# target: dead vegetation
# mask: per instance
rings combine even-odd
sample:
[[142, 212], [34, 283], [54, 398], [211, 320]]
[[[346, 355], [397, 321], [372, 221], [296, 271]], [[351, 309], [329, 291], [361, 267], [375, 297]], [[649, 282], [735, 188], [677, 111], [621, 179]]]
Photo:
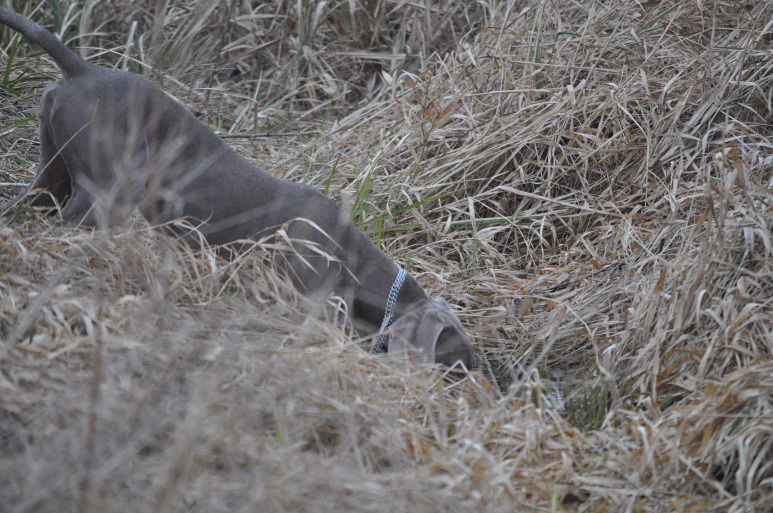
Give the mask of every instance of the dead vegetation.
[[[442, 369], [407, 368], [361, 350], [356, 336], [334, 320], [319, 320], [261, 259], [262, 247], [232, 263], [173, 247], [137, 218], [109, 237], [58, 226], [32, 214], [0, 226], [0, 508], [6, 511], [764, 511], [773, 499], [773, 289], [770, 197], [773, 177], [773, 2], [415, 2], [383, 1], [159, 2], [137, 2], [5, 2], [57, 31], [89, 58], [149, 75], [220, 131], [247, 157], [281, 177], [311, 183], [339, 201], [386, 252], [416, 273], [423, 285], [456, 306], [477, 347], [481, 368], [460, 383], [439, 379]], [[37, 161], [34, 114], [41, 89], [57, 74], [45, 55], [2, 32], [0, 174], [5, 200], [29, 179]]]

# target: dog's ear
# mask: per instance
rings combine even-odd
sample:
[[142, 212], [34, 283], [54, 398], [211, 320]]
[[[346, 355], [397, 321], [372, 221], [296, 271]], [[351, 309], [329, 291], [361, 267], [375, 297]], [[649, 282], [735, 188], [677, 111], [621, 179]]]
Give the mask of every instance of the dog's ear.
[[395, 320], [389, 330], [390, 335], [388, 349], [389, 354], [406, 356], [420, 363], [441, 363], [451, 368], [461, 361], [468, 370], [475, 366], [474, 350], [461, 324], [451, 309], [442, 299], [432, 299], [424, 303]]
[[435, 348], [444, 327], [442, 320], [434, 309], [422, 309], [409, 312], [394, 321], [389, 330], [390, 334], [388, 348], [388, 353], [393, 355], [411, 358], [422, 364], [433, 363], [435, 359]]

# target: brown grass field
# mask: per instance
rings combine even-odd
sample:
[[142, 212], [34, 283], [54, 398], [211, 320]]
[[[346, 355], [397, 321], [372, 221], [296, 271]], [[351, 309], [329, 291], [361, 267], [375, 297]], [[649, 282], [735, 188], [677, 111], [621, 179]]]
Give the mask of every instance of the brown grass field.
[[[111, 234], [63, 226], [33, 210], [0, 222], [0, 512], [553, 512], [773, 512], [773, 1], [321, 0], [5, 1], [1, 4], [31, 16], [91, 61], [144, 74], [188, 107], [247, 158], [279, 177], [311, 184], [336, 200], [388, 255], [415, 274], [426, 290], [452, 304], [473, 340], [480, 366], [461, 380], [444, 380], [442, 368], [409, 365], [364, 351], [358, 334], [339, 322], [320, 320], [265, 259], [271, 249], [261, 246], [233, 261], [171, 245], [137, 215]], [[43, 88], [60, 74], [38, 47], [0, 29], [0, 194], [4, 203], [30, 181], [38, 163], [36, 108]]]

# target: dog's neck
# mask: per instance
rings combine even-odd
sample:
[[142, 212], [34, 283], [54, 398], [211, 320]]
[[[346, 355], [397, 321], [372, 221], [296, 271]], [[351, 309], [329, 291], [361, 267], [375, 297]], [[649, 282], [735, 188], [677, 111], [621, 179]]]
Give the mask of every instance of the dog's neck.
[[[357, 326], [375, 334], [380, 328], [386, 315], [388, 297], [396, 278], [399, 268], [390, 262], [389, 269], [373, 269], [361, 270], [358, 276], [361, 284], [357, 287], [352, 305], [353, 309], [353, 318], [358, 320]], [[396, 319], [419, 303], [428, 301], [429, 299], [426, 293], [420, 286], [412, 275], [407, 274], [402, 285], [397, 292], [395, 304], [391, 313], [392, 319]]]

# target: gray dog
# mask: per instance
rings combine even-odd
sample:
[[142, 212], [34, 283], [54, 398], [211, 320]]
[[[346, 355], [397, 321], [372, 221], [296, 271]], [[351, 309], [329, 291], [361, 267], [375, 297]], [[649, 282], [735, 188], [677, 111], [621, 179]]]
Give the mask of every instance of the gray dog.
[[[334, 293], [346, 300], [354, 326], [367, 333], [379, 333], [379, 345], [391, 353], [404, 354], [421, 362], [440, 362], [451, 367], [460, 361], [469, 369], [474, 365], [473, 349], [458, 319], [443, 301], [430, 298], [414, 279], [398, 267], [340, 212], [336, 204], [311, 187], [277, 179], [247, 162], [187, 110], [141, 76], [93, 65], [80, 58], [44, 28], [6, 8], [0, 8], [0, 22], [18, 31], [45, 50], [61, 69], [64, 78], [46, 87], [39, 109], [41, 161], [31, 186], [2, 209], [7, 213], [22, 199], [35, 206], [61, 207], [60, 216], [67, 222], [105, 229], [123, 222], [136, 206], [151, 225], [159, 225], [193, 245], [201, 235], [210, 245], [227, 245], [277, 234], [292, 243], [292, 250], [277, 259], [299, 290], [315, 298]], [[195, 232], [182, 230], [180, 219], [195, 228]]]

